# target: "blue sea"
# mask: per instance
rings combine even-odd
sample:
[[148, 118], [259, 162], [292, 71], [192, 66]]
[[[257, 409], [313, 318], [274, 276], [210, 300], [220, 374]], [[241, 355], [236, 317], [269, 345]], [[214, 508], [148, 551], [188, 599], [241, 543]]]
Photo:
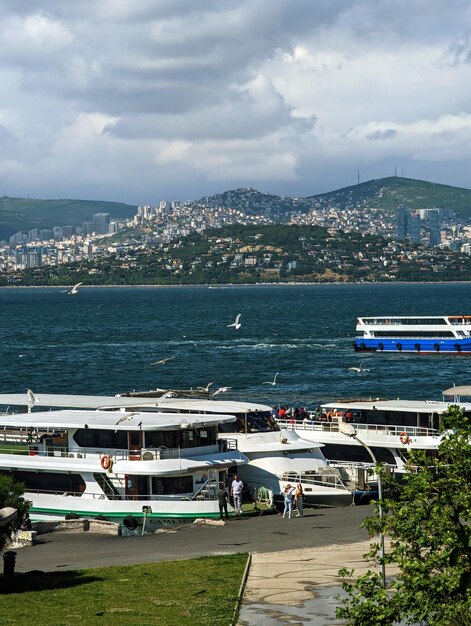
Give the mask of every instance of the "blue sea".
[[[322, 401], [350, 397], [379, 397], [419, 399], [441, 399], [441, 391], [451, 386], [471, 383], [471, 358], [435, 355], [356, 354], [352, 347], [357, 315], [401, 315], [471, 314], [471, 286], [467, 284], [445, 284], [409, 285], [328, 285], [286, 286], [81, 288], [75, 297], [54, 288], [0, 288], [1, 383], [0, 392], [24, 392], [29, 387], [36, 393], [54, 392], [88, 394], [108, 394], [156, 388], [192, 388], [214, 382], [214, 389], [224, 385], [232, 388], [219, 399], [250, 400], [264, 403], [314, 406]], [[240, 311], [242, 324], [239, 330], [227, 327]], [[371, 371], [358, 374], [347, 369], [360, 364]], [[164, 365], [150, 364], [165, 357], [176, 357]], [[272, 379], [279, 372], [276, 386], [263, 384]]]

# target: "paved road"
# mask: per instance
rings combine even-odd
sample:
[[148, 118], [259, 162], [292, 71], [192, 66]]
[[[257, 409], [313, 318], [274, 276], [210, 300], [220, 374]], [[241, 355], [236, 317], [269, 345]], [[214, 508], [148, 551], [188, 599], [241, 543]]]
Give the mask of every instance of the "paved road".
[[366, 531], [358, 528], [363, 519], [373, 513], [372, 506], [356, 506], [358, 507], [306, 510], [304, 518], [281, 519], [281, 515], [274, 515], [231, 519], [224, 526], [194, 525], [185, 525], [169, 533], [162, 533], [140, 537], [121, 537], [87, 533], [74, 534], [54, 533], [39, 536], [39, 544], [18, 550], [16, 569], [18, 573], [34, 570], [57, 571], [168, 560], [178, 560], [203, 556], [242, 552], [263, 552], [354, 543], [367, 539]]

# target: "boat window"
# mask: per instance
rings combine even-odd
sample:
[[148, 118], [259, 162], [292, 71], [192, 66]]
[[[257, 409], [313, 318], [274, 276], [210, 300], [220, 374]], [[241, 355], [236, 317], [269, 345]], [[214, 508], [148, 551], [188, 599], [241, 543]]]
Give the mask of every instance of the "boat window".
[[128, 448], [127, 435], [127, 431], [119, 431], [92, 429], [78, 429], [73, 436], [74, 441], [81, 447], [100, 448], [126, 449]]
[[451, 331], [431, 331], [415, 330], [389, 331], [384, 331], [381, 329], [373, 332], [372, 335], [376, 338], [384, 337], [385, 338], [392, 338], [396, 337], [400, 338], [404, 337], [417, 338], [432, 338], [455, 337], [454, 333]]
[[272, 417], [271, 411], [255, 411], [244, 414], [236, 414], [236, 422], [226, 423], [220, 424], [220, 430], [222, 433], [241, 432], [255, 433], [266, 432], [279, 431], [280, 429], [278, 425]]
[[152, 495], [161, 495], [182, 494], [184, 493], [189, 494], [193, 493], [193, 479], [192, 475], [187, 476], [171, 477], [152, 477]]
[[174, 448], [189, 448], [202, 446], [215, 445], [217, 438], [217, 427], [206, 427], [199, 429], [184, 429], [177, 431], [146, 431], [145, 436], [145, 448], [157, 448], [161, 447]]
[[[26, 491], [58, 491], [62, 493], [69, 492], [77, 493], [85, 491], [85, 483], [80, 474], [68, 473], [60, 473], [36, 471], [32, 472], [28, 471], [12, 470], [9, 474], [16, 480], [24, 484]], [[7, 473], [5, 470], [0, 473]]]
[[[366, 449], [360, 446], [350, 445], [345, 445], [325, 444], [321, 451], [329, 461], [348, 461], [356, 463], [372, 463], [372, 460]], [[394, 456], [387, 448], [371, 447], [373, 453], [379, 462], [391, 464], [395, 464]]]

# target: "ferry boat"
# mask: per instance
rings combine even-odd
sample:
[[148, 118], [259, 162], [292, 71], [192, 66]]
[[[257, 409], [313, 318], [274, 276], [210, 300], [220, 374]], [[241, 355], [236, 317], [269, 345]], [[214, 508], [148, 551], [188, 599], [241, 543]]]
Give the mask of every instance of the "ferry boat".
[[77, 410], [41, 411], [0, 415], [0, 473], [10, 475], [25, 485], [24, 498], [30, 502], [30, 517], [32, 521], [63, 519], [68, 515], [121, 522], [131, 531], [144, 526], [143, 531], [150, 532], [163, 523], [203, 518], [220, 518], [216, 491], [220, 480], [228, 485], [228, 468], [237, 465], [241, 467], [249, 460], [238, 450], [236, 441], [218, 439], [218, 425], [236, 421], [234, 417], [225, 415], [163, 414], [154, 412]]
[[363, 334], [355, 339], [353, 346], [356, 352], [388, 352], [401, 353], [471, 355], [471, 316], [456, 315], [454, 316], [401, 316], [379, 317], [361, 317], [357, 319], [356, 331]]
[[[454, 397], [454, 402], [442, 401], [389, 400], [385, 399], [342, 400], [323, 404], [319, 413], [311, 414], [303, 421], [277, 420], [281, 427], [293, 430], [305, 439], [324, 443], [323, 452], [330, 465], [340, 469], [343, 480], [349, 479], [355, 482], [368, 482], [376, 461], [383, 463], [387, 470], [399, 474], [404, 473], [410, 450], [417, 449], [425, 450], [427, 454], [434, 455], [442, 436], [439, 429], [442, 416], [456, 400], [457, 395], [464, 389], [471, 391], [471, 388], [452, 388], [442, 393], [444, 397]], [[356, 434], [355, 439], [342, 432], [344, 423], [352, 425]], [[471, 417], [471, 403], [459, 403], [466, 417]]]
[[145, 397], [95, 396], [56, 394], [0, 394], [0, 406], [10, 407], [21, 407], [25, 411], [33, 411], [39, 407], [62, 407], [116, 411], [123, 410], [153, 411], [153, 417], [156, 421], [171, 418], [178, 420], [188, 419], [188, 415], [196, 415], [201, 419], [219, 416], [228, 417], [227, 421], [220, 420], [219, 429], [219, 439], [225, 441], [229, 452], [234, 446], [243, 459], [243, 463], [233, 462], [230, 472], [237, 472], [254, 497], [267, 492], [270, 502], [279, 503], [284, 487], [288, 484], [302, 483], [306, 505], [341, 506], [351, 504], [352, 494], [336, 472], [330, 469], [321, 450], [323, 444], [302, 438], [298, 433], [281, 429], [272, 417], [271, 407], [248, 402], [217, 401], [188, 398], [161, 397], [157, 398]]

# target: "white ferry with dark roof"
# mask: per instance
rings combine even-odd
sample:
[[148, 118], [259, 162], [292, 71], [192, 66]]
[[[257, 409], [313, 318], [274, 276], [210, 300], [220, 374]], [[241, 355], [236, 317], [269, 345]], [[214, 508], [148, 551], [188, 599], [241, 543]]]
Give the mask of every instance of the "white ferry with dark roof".
[[452, 315], [450, 316], [400, 316], [378, 317], [361, 317], [357, 319], [356, 331], [363, 334], [356, 338], [353, 345], [356, 352], [382, 352], [426, 354], [471, 355], [471, 315]]

